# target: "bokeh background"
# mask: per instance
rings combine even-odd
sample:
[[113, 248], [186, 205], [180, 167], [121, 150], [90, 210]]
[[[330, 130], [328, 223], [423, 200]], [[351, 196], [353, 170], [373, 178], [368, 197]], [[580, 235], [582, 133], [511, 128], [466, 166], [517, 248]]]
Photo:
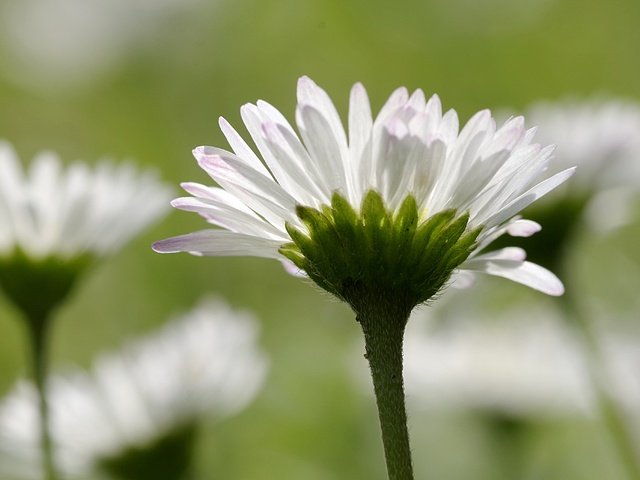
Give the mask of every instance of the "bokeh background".
[[[578, 0], [402, 0], [397, 2], [354, 0], [266, 1], [254, 0], [1, 0], [0, 5], [0, 137], [11, 141], [24, 161], [43, 149], [56, 150], [65, 161], [133, 158], [139, 165], [156, 168], [167, 182], [176, 186], [182, 181], [209, 181], [189, 152], [197, 145], [227, 146], [216, 124], [220, 114], [240, 129], [239, 106], [262, 97], [293, 119], [296, 78], [306, 73], [330, 93], [344, 119], [350, 85], [359, 80], [367, 86], [375, 111], [397, 85], [439, 93], [446, 108], [455, 108], [464, 120], [480, 108], [522, 108], [535, 100], [604, 95], [640, 100], [640, 1], [585, 2]], [[241, 479], [386, 479], [373, 397], [354, 379], [361, 333], [349, 310], [308, 283], [287, 275], [277, 262], [246, 258], [197, 258], [186, 255], [157, 255], [149, 247], [154, 240], [204, 228], [197, 215], [173, 212], [90, 273], [58, 315], [52, 354], [54, 366], [89, 365], [96, 353], [116, 348], [129, 337], [151, 331], [173, 315], [191, 309], [204, 294], [215, 293], [236, 306], [254, 311], [261, 320], [261, 343], [271, 359], [271, 369], [263, 390], [248, 408], [233, 418], [204, 426], [197, 451], [198, 478]], [[410, 421], [417, 479], [504, 479], [515, 460], [522, 478], [625, 479], [608, 434], [597, 419], [579, 415], [531, 421], [517, 453], [505, 448], [493, 429], [472, 412], [411, 408]], [[577, 290], [596, 317], [639, 337], [640, 289], [639, 221], [607, 234], [582, 235], [572, 245], [568, 262]], [[26, 373], [25, 340], [17, 312], [0, 297], [0, 395]], [[500, 309], [503, 303], [549, 301], [538, 294], [500, 280], [482, 279], [479, 292], [456, 298], [471, 309]]]

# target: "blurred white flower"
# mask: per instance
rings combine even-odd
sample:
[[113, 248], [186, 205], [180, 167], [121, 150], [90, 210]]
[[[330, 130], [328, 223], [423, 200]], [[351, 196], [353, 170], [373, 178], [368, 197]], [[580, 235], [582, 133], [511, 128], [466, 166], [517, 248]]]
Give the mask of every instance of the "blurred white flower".
[[167, 204], [171, 194], [171, 189], [159, 182], [155, 173], [151, 171], [139, 172], [130, 164], [115, 165], [105, 161], [94, 167], [78, 162], [65, 167], [55, 153], [43, 152], [35, 157], [28, 171], [24, 170], [13, 149], [8, 143], [0, 141], [0, 259], [10, 257], [18, 250], [34, 261], [41, 260], [51, 257], [67, 260], [84, 255], [100, 256], [114, 252], [130, 239], [167, 211]]
[[[266, 357], [257, 346], [258, 325], [253, 316], [247, 313], [233, 310], [220, 300], [205, 299], [191, 312], [174, 321], [155, 334], [127, 345], [121, 351], [99, 357], [89, 374], [77, 372], [52, 376], [49, 383], [52, 434], [56, 445], [57, 465], [66, 478], [85, 478], [106, 459], [116, 458], [132, 449], [144, 449], [177, 430], [196, 423], [204, 416], [220, 419], [231, 415], [242, 409], [253, 399], [263, 382], [268, 364]], [[0, 406], [0, 474], [23, 479], [40, 479], [37, 400], [35, 389], [30, 383], [20, 382]]]
[[591, 226], [600, 229], [609, 229], [625, 223], [631, 212], [632, 198], [640, 192], [640, 104], [631, 100], [613, 99], [595, 99], [591, 100], [566, 100], [558, 102], [541, 102], [531, 105], [526, 111], [526, 116], [538, 129], [536, 136], [542, 142], [554, 143], [557, 147], [552, 165], [556, 168], [578, 165], [577, 173], [570, 183], [559, 189], [547, 202], [561, 198], [560, 193], [587, 197], [586, 219]]
[[[475, 408], [514, 414], [525, 414], [564, 411], [587, 410], [590, 403], [589, 378], [579, 345], [568, 331], [541, 311], [530, 313], [525, 319], [519, 311], [511, 317], [506, 313], [504, 320], [487, 317], [448, 322], [436, 325], [424, 324], [425, 318], [415, 320], [409, 325], [405, 339], [405, 379], [408, 398], [416, 406]], [[416, 316], [424, 316], [422, 311]]]
[[[539, 304], [525, 308], [512, 308], [493, 316], [483, 313], [436, 323], [422, 310], [409, 325], [405, 339], [405, 379], [408, 399], [413, 408], [451, 408], [474, 409], [517, 416], [530, 416], [592, 414], [596, 412], [595, 395], [587, 357], [580, 342], [555, 310]], [[607, 334], [603, 350], [606, 391], [624, 406], [637, 408], [640, 403], [640, 343], [626, 340], [619, 335]]]
[[89, 83], [114, 70], [133, 52], [139, 50], [146, 42], [153, 43], [153, 39], [179, 14], [190, 11], [203, 2], [199, 0], [8, 0], [0, 4], [0, 51], [4, 50], [4, 61], [0, 63], [4, 75], [23, 85], [40, 89], [77, 88]]

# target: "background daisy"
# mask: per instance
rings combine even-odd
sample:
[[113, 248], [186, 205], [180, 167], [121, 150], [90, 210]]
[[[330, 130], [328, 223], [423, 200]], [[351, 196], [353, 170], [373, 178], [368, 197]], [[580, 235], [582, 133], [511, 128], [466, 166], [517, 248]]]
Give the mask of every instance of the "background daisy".
[[[267, 360], [257, 344], [258, 327], [253, 315], [232, 309], [219, 299], [204, 299], [193, 311], [171, 321], [159, 331], [125, 345], [120, 351], [99, 356], [88, 373], [78, 371], [52, 376], [48, 384], [52, 435], [55, 442], [57, 464], [64, 478], [85, 478], [102, 472], [118, 478], [137, 478], [142, 469], [149, 478], [184, 478], [193, 469], [194, 441], [204, 419], [222, 419], [242, 410], [254, 397], [262, 385], [267, 369]], [[41, 477], [39, 466], [37, 398], [32, 384], [22, 380], [1, 404], [0, 411], [0, 471], [5, 476], [28, 479]]]

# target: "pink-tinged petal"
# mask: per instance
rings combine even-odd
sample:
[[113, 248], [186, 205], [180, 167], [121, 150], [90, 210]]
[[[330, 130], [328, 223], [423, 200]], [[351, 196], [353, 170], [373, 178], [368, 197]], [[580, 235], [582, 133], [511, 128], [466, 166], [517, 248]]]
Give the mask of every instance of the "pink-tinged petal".
[[234, 195], [227, 191], [219, 187], [207, 186], [193, 182], [184, 182], [180, 184], [186, 192], [197, 198], [224, 203], [247, 214], [256, 214], [250, 209], [239, 199]]
[[405, 109], [413, 110], [413, 114], [424, 111], [426, 106], [426, 98], [424, 92], [418, 88], [413, 92], [405, 106]]
[[295, 215], [296, 200], [272, 179], [260, 174], [234, 155], [219, 149], [208, 147], [197, 147], [193, 153], [199, 164], [205, 171], [224, 188], [246, 203], [251, 209], [268, 220], [274, 226], [284, 229], [284, 221], [297, 222]]
[[521, 140], [526, 133], [523, 117], [520, 116], [509, 119], [501, 128], [497, 130], [494, 136], [483, 151], [483, 156], [487, 156], [501, 150], [505, 150], [512, 151]]
[[408, 101], [409, 95], [408, 90], [404, 87], [400, 87], [393, 92], [385, 103], [381, 109], [374, 122], [374, 125], [377, 126], [382, 123], [393, 113], [399, 108], [400, 108]]
[[506, 231], [510, 236], [517, 237], [529, 237], [540, 231], [542, 229], [541, 225], [534, 221], [525, 219], [520, 219], [513, 222], [508, 226]]
[[281, 259], [278, 249], [282, 246], [282, 242], [223, 230], [205, 230], [161, 240], [152, 245], [153, 250], [159, 253], [172, 253], [185, 252], [198, 255], [213, 256], [253, 256], [277, 259]]
[[536, 264], [529, 262], [524, 262], [516, 266], [517, 265], [496, 265], [487, 269], [485, 273], [498, 276], [517, 282], [546, 294], [554, 296], [560, 296], [564, 294], [564, 286], [557, 276], [548, 270]]
[[461, 269], [505, 278], [524, 285], [549, 295], [556, 296], [561, 296], [564, 292], [564, 287], [561, 281], [550, 271], [536, 264], [530, 262], [522, 261], [522, 252], [518, 252], [513, 247], [509, 247], [494, 253], [494, 252], [477, 257], [467, 261], [461, 265]]
[[425, 111], [426, 115], [434, 120], [434, 121], [439, 122], [442, 118], [442, 104], [440, 99], [438, 95], [434, 93], [430, 98], [425, 107]]
[[183, 197], [172, 200], [171, 205], [175, 208], [198, 213], [202, 216], [209, 222], [232, 231], [249, 235], [262, 236], [267, 238], [280, 240], [286, 242], [288, 237], [269, 223], [251, 211], [247, 212], [242, 211], [224, 203], [211, 200], [188, 197]]
[[259, 150], [275, 180], [286, 190], [290, 192], [291, 183], [286, 171], [286, 168], [281, 164], [280, 159], [273, 154], [265, 139], [263, 129], [263, 123], [268, 119], [255, 104], [246, 104], [241, 107], [241, 117], [254, 142]]

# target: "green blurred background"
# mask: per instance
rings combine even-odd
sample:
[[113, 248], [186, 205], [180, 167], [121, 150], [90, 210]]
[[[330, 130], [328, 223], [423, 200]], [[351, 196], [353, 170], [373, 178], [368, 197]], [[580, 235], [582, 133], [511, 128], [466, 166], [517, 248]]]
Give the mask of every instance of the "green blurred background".
[[[156, 167], [166, 181], [178, 187], [179, 181], [209, 182], [189, 152], [197, 145], [227, 146], [216, 124], [220, 114], [240, 129], [239, 106], [262, 97], [293, 119], [296, 78], [306, 73], [330, 93], [342, 115], [346, 114], [349, 88], [356, 80], [365, 83], [376, 111], [392, 90], [401, 84], [441, 95], [445, 108], [455, 108], [464, 120], [480, 108], [523, 107], [535, 100], [596, 93], [640, 99], [640, 1], [583, 2], [579, 0], [441, 0], [429, 1], [331, 0], [266, 2], [257, 0], [122, 1], [117, 16], [90, 13], [111, 0], [74, 1], [1, 0], [0, 5], [0, 137], [11, 141], [24, 161], [43, 148], [56, 150], [65, 161], [80, 159], [93, 162], [104, 156], [135, 159], [140, 165]], [[386, 479], [373, 399], [353, 380], [353, 358], [361, 337], [350, 311], [311, 285], [287, 275], [277, 262], [245, 258], [204, 258], [154, 254], [149, 247], [154, 240], [204, 228], [197, 215], [173, 212], [91, 273], [59, 315], [52, 353], [54, 365], [88, 364], [95, 353], [115, 348], [130, 336], [148, 332], [174, 314], [190, 309], [204, 293], [217, 293], [236, 306], [254, 310], [262, 322], [262, 343], [272, 362], [266, 385], [253, 404], [238, 416], [204, 428], [198, 454], [199, 478], [240, 479]], [[499, 479], [506, 455], [474, 414], [412, 413], [410, 420], [417, 479]], [[624, 479], [605, 433], [595, 420], [567, 418], [535, 422], [528, 433], [523, 461], [532, 478]], [[604, 311], [628, 319], [638, 312], [638, 269], [622, 278], [610, 254], [613, 250], [640, 264], [637, 223], [603, 237], [584, 237], [573, 247], [571, 263], [585, 297], [600, 301]], [[0, 298], [0, 393], [8, 392], [16, 379], [25, 374], [24, 336], [16, 312]], [[502, 281], [483, 280], [495, 304], [515, 296], [543, 297]]]

